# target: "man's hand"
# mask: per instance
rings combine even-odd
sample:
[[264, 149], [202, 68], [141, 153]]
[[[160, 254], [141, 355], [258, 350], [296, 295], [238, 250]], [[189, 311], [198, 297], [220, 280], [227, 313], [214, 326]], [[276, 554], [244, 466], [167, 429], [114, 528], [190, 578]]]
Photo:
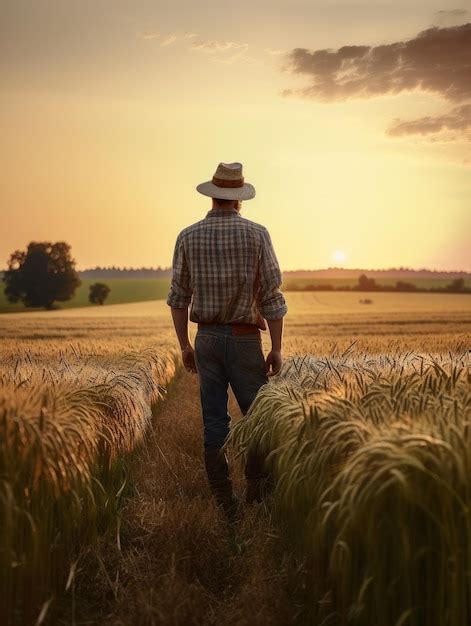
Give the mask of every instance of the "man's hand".
[[266, 361], [266, 372], [269, 377], [273, 376], [279, 373], [281, 369], [282, 365], [282, 356], [281, 351], [275, 350], [272, 349], [268, 355]]
[[182, 358], [184, 366], [187, 371], [191, 373], [196, 373], [195, 353], [193, 348], [191, 345], [187, 345], [186, 347], [182, 349]]

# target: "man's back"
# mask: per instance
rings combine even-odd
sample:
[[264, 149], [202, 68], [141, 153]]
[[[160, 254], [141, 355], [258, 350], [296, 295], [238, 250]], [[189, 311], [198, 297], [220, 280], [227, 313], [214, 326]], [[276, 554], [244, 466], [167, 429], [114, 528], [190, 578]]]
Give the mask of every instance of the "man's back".
[[276, 319], [286, 314], [286, 304], [280, 291], [281, 273], [268, 231], [265, 227], [241, 216], [236, 208], [211, 210], [204, 219], [184, 229], [177, 238], [173, 263], [173, 278], [168, 303], [175, 308], [183, 308], [191, 302], [190, 320], [196, 322], [219, 323], [250, 323], [266, 329], [264, 319]]
[[[212, 179], [198, 185], [197, 189], [202, 195], [212, 198], [212, 209], [204, 219], [184, 229], [177, 237], [173, 259], [173, 277], [167, 301], [170, 307], [186, 370], [198, 374], [204, 430], [204, 459], [210, 487], [230, 522], [234, 522], [237, 516], [237, 502], [233, 492], [227, 460], [223, 448], [229, 430], [228, 389], [230, 384], [242, 412], [247, 412], [261, 387], [266, 384], [268, 377], [279, 373], [282, 365], [281, 353], [283, 321], [287, 308], [281, 289], [281, 271], [266, 227], [239, 216], [240, 202], [255, 197], [255, 188], [244, 180], [241, 163], [220, 163]], [[247, 501], [260, 500], [268, 471], [258, 451], [252, 451], [246, 461], [244, 471], [247, 482]], [[268, 323], [272, 346], [268, 356], [264, 358], [260, 329], [266, 329], [265, 319]], [[194, 349], [191, 344], [188, 331], [188, 307], [191, 303], [190, 320], [198, 323]]]

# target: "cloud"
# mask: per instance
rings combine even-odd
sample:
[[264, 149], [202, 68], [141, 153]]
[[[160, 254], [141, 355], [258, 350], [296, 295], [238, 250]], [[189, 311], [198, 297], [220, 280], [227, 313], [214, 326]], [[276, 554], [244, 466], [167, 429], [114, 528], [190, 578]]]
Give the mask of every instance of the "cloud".
[[170, 35], [168, 35], [165, 39], [161, 41], [160, 46], [163, 47], [170, 45], [176, 41], [177, 37], [176, 35], [172, 34]]
[[206, 40], [200, 39], [192, 41], [190, 49], [209, 55], [212, 62], [223, 64], [232, 64], [236, 62], [241, 62], [250, 65], [262, 65], [259, 59], [248, 54], [249, 47], [249, 43], [231, 41], [215, 40]]
[[471, 98], [471, 23], [444, 28], [433, 27], [421, 32], [414, 39], [377, 46], [357, 45], [344, 46], [335, 51], [324, 49], [311, 51], [303, 48], [296, 48], [289, 53], [287, 71], [295, 75], [306, 75], [309, 79], [309, 85], [303, 88], [284, 90], [283, 95], [299, 95], [303, 97], [326, 102], [343, 101], [354, 98], [371, 98], [383, 95], [415, 91], [428, 92], [456, 102]]
[[270, 55], [278, 55], [282, 54], [287, 51], [280, 49], [266, 48], [265, 47], [264, 52]]
[[203, 51], [209, 53], [214, 53], [238, 50], [240, 52], [245, 51], [249, 48], [247, 43], [241, 43], [230, 41], [208, 40], [196, 40], [191, 45], [192, 49], [197, 50]]
[[228, 56], [216, 57], [212, 57], [215, 62], [220, 63], [227, 64], [231, 64], [237, 61], [242, 62], [245, 64], [254, 66], [255, 65], [261, 65], [260, 61], [255, 57], [246, 55], [244, 51]]
[[[152, 40], [156, 39], [160, 37], [161, 33], [156, 31], [140, 31], [137, 35], [140, 39], [147, 40]], [[178, 35], [172, 34], [167, 35], [161, 40], [159, 46], [163, 47], [167, 46], [175, 42]]]
[[441, 115], [433, 117], [428, 116], [409, 121], [405, 121], [396, 119], [387, 131], [388, 135], [393, 136], [416, 135], [428, 135], [445, 131], [459, 131], [463, 132], [471, 130], [471, 103], [455, 107], [449, 111]]
[[137, 36], [141, 39], [146, 40], [150, 40], [158, 38], [160, 35], [160, 33], [155, 31], [142, 31], [137, 34]]
[[461, 8], [446, 10], [440, 10], [436, 12], [436, 16], [435, 23], [442, 25], [448, 23], [454, 23], [457, 21], [461, 21], [467, 18], [469, 14], [469, 10]]
[[197, 33], [192, 32], [188, 32], [186, 33], [185, 34], [185, 38], [190, 38], [188, 39], [194, 38], [198, 36]]
[[443, 10], [441, 10], [437, 11], [437, 15], [442, 16], [450, 16], [454, 17], [457, 16], [461, 17], [467, 15], [469, 10], [460, 8], [459, 9]]
[[[344, 46], [336, 50], [325, 49], [312, 51], [302, 48], [293, 49], [288, 56], [288, 64], [284, 69], [293, 74], [307, 76], [310, 83], [305, 87], [285, 90], [281, 93], [286, 96], [295, 95], [322, 102], [336, 102], [354, 99], [370, 99], [381, 96], [415, 92], [429, 93], [453, 104], [451, 108], [437, 115], [420, 117], [412, 120], [395, 119], [386, 131], [389, 137], [402, 137], [415, 136], [428, 142], [443, 143], [471, 143], [471, 23], [441, 28], [436, 26], [421, 32], [410, 40], [377, 46], [357, 45]], [[462, 10], [455, 10], [446, 14], [463, 15]]]

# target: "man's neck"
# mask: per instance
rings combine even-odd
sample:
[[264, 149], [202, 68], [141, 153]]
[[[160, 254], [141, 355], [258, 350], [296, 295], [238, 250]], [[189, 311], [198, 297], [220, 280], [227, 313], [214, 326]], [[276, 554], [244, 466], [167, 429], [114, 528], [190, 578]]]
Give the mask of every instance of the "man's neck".
[[207, 215], [214, 216], [220, 216], [239, 215], [240, 213], [239, 209], [237, 209], [233, 207], [229, 208], [213, 208], [209, 211]]
[[235, 200], [230, 203], [224, 205], [220, 205], [217, 201], [213, 199], [212, 204], [212, 210], [223, 211], [232, 210], [230, 209], [240, 210], [241, 203], [240, 202]]

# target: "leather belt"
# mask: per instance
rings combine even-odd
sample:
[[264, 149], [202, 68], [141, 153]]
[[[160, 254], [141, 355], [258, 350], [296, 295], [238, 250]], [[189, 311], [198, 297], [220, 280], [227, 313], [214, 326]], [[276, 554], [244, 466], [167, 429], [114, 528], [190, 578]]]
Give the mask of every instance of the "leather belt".
[[[231, 328], [233, 336], [248, 335], [256, 335], [261, 336], [259, 327], [255, 324], [243, 323], [230, 323]], [[197, 328], [217, 325], [221, 325], [221, 323], [205, 322], [199, 322]]]

